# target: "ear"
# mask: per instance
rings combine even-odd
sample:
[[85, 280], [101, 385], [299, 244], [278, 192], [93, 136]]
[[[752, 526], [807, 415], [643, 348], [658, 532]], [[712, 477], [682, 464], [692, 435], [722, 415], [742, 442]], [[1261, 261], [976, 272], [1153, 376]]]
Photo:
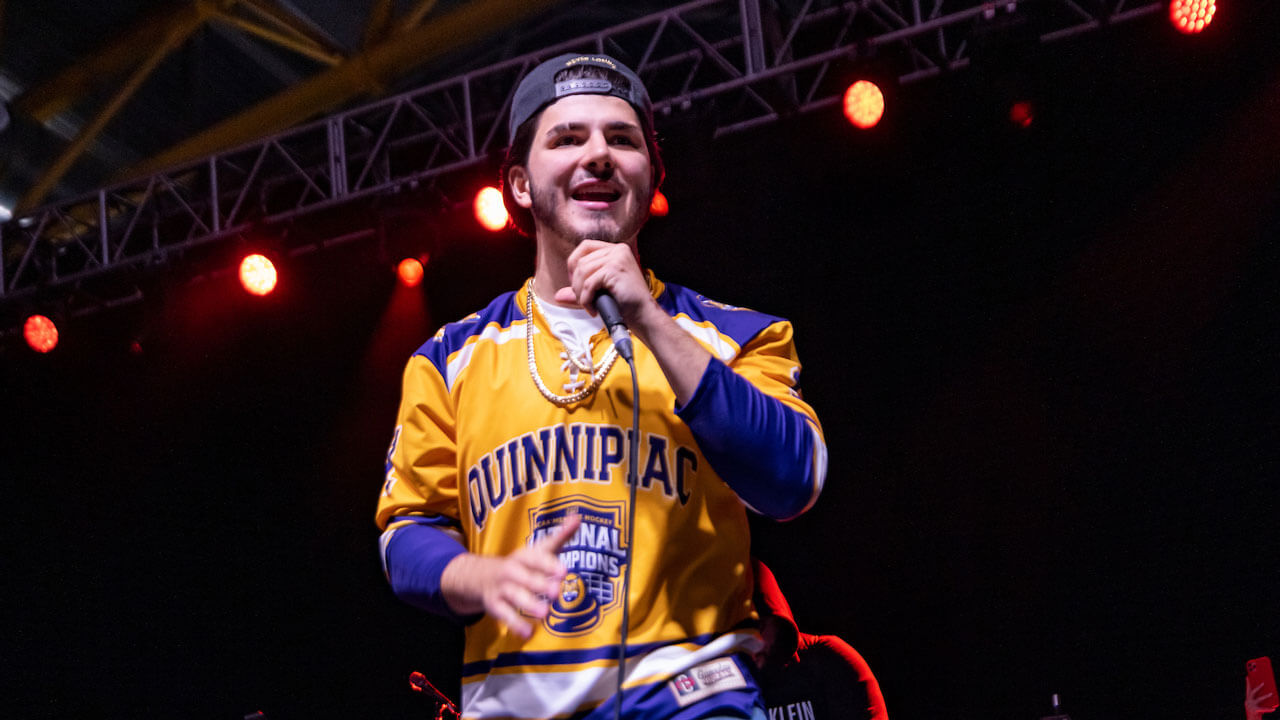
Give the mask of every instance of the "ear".
[[526, 167], [515, 165], [508, 169], [507, 179], [510, 187], [512, 197], [517, 205], [525, 209], [530, 209], [533, 203], [529, 187], [529, 179]]

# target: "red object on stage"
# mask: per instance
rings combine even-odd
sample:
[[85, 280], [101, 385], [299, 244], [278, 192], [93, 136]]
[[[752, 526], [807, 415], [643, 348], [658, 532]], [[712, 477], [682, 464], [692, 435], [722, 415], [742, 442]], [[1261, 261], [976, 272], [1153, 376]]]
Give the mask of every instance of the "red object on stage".
[[665, 195], [660, 190], [655, 192], [651, 201], [650, 208], [651, 215], [659, 217], [663, 217], [667, 215], [669, 211], [669, 202]]
[[451, 713], [455, 718], [460, 716], [459, 711], [449, 697], [440, 691], [420, 672], [413, 671], [409, 678], [411, 690], [428, 695], [434, 698], [438, 704], [437, 720], [441, 720], [447, 712]]
[[1204, 30], [1211, 22], [1216, 9], [1215, 0], [1171, 0], [1169, 7], [1169, 16], [1176, 29], [1183, 33], [1188, 34], [1198, 33]]
[[482, 227], [495, 232], [502, 230], [507, 226], [509, 218], [504, 204], [501, 190], [492, 186], [486, 186], [479, 191], [475, 197], [474, 206], [475, 217]]
[[1280, 705], [1280, 701], [1277, 700], [1277, 687], [1271, 661], [1267, 655], [1246, 661], [1247, 682], [1250, 692], [1256, 692], [1262, 699], [1262, 712], [1274, 712]]
[[406, 258], [401, 261], [398, 266], [397, 271], [398, 276], [402, 284], [407, 287], [417, 287], [421, 282], [424, 275], [424, 268], [422, 262], [415, 258]]
[[858, 80], [851, 84], [846, 91], [844, 98], [844, 113], [847, 119], [855, 126], [862, 129], [868, 129], [876, 125], [882, 118], [885, 108], [885, 100], [882, 90], [874, 83], [867, 80]]
[[270, 293], [275, 289], [278, 279], [276, 270], [273, 263], [266, 256], [259, 254], [252, 254], [245, 257], [240, 264], [239, 273], [241, 284], [249, 293], [260, 296], [264, 296]]
[[56, 325], [48, 317], [36, 314], [27, 318], [23, 330], [24, 338], [29, 346], [35, 351], [41, 353], [48, 353], [56, 347], [58, 342], [58, 331]]
[[1010, 106], [1009, 119], [1013, 124], [1021, 128], [1027, 128], [1034, 122], [1034, 106], [1028, 101], [1017, 101]]

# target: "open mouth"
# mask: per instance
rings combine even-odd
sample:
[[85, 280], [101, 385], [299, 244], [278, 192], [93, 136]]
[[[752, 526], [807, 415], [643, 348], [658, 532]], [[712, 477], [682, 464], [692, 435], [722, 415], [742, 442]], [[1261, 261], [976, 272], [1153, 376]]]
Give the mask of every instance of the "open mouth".
[[574, 200], [585, 202], [597, 202], [610, 203], [616, 201], [621, 197], [621, 193], [617, 189], [604, 185], [589, 185], [578, 188], [574, 191], [571, 196]]

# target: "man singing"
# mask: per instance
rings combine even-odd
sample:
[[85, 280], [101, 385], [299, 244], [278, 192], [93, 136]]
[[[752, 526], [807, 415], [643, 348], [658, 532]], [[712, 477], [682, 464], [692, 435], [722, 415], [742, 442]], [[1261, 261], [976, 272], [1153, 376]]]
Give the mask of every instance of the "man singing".
[[[510, 146], [503, 168], [504, 197], [516, 227], [536, 240], [537, 256], [532, 279], [459, 322], [446, 325], [409, 360], [377, 514], [385, 572], [398, 598], [467, 625], [461, 688], [464, 718], [608, 718], [618, 711], [633, 718], [765, 718], [749, 657], [761, 646], [752, 600], [748, 509], [779, 520], [798, 516], [814, 504], [825, 478], [826, 452], [818, 420], [797, 390], [800, 369], [788, 321], [709, 300], [683, 287], [663, 283], [639, 264], [637, 237], [663, 173], [647, 91], [633, 71], [607, 56], [570, 54], [534, 67], [514, 93], [509, 121]], [[596, 312], [596, 297], [611, 294], [634, 338], [639, 394]], [[636, 462], [634, 526], [629, 526], [627, 469]], [[626, 635], [621, 697], [617, 697], [620, 638]], [[638, 433], [638, 456], [628, 450], [632, 433]]]

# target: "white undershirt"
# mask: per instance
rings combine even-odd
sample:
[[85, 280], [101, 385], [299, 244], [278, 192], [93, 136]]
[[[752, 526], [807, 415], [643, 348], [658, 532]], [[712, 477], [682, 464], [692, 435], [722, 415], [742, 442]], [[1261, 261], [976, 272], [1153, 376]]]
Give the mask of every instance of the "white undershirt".
[[537, 301], [537, 310], [543, 313], [553, 334], [582, 366], [589, 367], [593, 366], [590, 338], [605, 327], [599, 315], [593, 316], [583, 308], [562, 306], [553, 303]]

